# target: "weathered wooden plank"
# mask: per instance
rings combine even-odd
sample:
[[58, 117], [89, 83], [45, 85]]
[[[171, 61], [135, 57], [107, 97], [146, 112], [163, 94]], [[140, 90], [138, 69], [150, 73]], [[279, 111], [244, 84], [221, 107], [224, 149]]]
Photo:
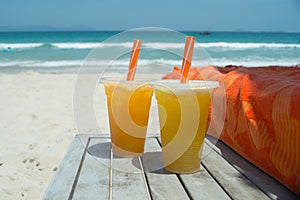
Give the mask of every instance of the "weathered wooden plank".
[[87, 148], [87, 152], [84, 159], [81, 170], [76, 187], [74, 192], [73, 199], [79, 199], [77, 200], [86, 199], [109, 199], [110, 190], [109, 186], [110, 182], [109, 178], [110, 176], [110, 170], [111, 144], [109, 138], [104, 138], [101, 137], [97, 138], [91, 138], [89, 143], [89, 147]]
[[148, 189], [145, 178], [142, 168], [140, 164], [139, 158], [127, 158], [113, 157], [112, 164], [112, 199], [118, 199], [116, 200], [123, 199], [150, 199], [150, 195]]
[[232, 199], [226, 193], [214, 179], [207, 171], [201, 164], [200, 171], [193, 174], [181, 174], [180, 176], [186, 188], [193, 199], [218, 199], [227, 200]]
[[246, 177], [242, 174], [229, 163], [220, 155], [214, 150], [208, 153], [202, 160], [203, 165], [214, 178], [233, 199], [243, 199], [241, 200], [248, 199], [269, 199], [269, 197], [265, 194], [252, 182]]
[[227, 160], [231, 165], [248, 178], [254, 183], [272, 199], [300, 199], [297, 196], [276, 180], [268, 175], [235, 152], [224, 144], [223, 142], [217, 142], [216, 138], [211, 137], [207, 137], [206, 143], [210, 146], [219, 154]]
[[176, 175], [168, 172], [163, 169], [163, 163], [162, 159], [161, 148], [156, 138], [147, 138], [145, 148], [145, 153], [141, 158], [144, 170], [146, 174], [151, 193], [152, 199], [189, 199], [189, 198], [179, 180]]
[[74, 138], [72, 143], [63, 160], [57, 170], [47, 190], [44, 195], [43, 199], [45, 200], [60, 199], [68, 199], [72, 191], [73, 185], [76, 178], [79, 166], [80, 166], [81, 160], [85, 150], [88, 143], [88, 135], [87, 135], [81, 134], [83, 135], [76, 135]]

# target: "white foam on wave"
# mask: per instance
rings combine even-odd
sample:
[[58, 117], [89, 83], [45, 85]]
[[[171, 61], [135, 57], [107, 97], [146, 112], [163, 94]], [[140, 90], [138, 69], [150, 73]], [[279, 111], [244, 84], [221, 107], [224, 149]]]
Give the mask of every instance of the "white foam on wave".
[[9, 47], [12, 49], [29, 49], [39, 47], [45, 44], [41, 43], [0, 43], [0, 49], [7, 49]]
[[[83, 62], [83, 65], [92, 66], [92, 65], [99, 66], [128, 66], [129, 64], [129, 60], [125, 59], [123, 60], [116, 60], [112, 61], [108, 60], [87, 60]], [[182, 61], [181, 60], [163, 59], [140, 59], [138, 60], [138, 64], [139, 66], [154, 65], [180, 65]]]
[[127, 42], [123, 43], [99, 43], [92, 42], [88, 43], [52, 43], [51, 45], [57, 48], [66, 49], [90, 49], [99, 48], [116, 47], [130, 48], [132, 47], [132, 43]]
[[[96, 66], [94, 67], [101, 66], [123, 67], [129, 65], [129, 60], [116, 60], [114, 61], [108, 60], [63, 60], [50, 61], [30, 60], [25, 60], [2, 62], [0, 62], [0, 67], [58, 67], [79, 66]], [[156, 65], [160, 64], [165, 65], [179, 65], [181, 64], [181, 60], [172, 60], [158, 59], [150, 60], [144, 59], [140, 59], [138, 62], [138, 66]]]
[[84, 62], [81, 60], [68, 60], [50, 61], [46, 61], [30, 60], [26, 60], [24, 61], [18, 61], [2, 62], [0, 63], [0, 67], [63, 67], [74, 66], [78, 66], [82, 64]]
[[227, 42], [216, 42], [214, 43], [198, 43], [195, 45], [196, 47], [211, 48], [219, 48], [238, 49], [247, 49], [264, 48], [300, 48], [300, 44], [295, 44], [277, 43], [249, 43]]
[[[240, 49], [245, 49], [266, 48], [300, 48], [300, 44], [296, 44], [276, 43], [249, 43], [229, 42], [209, 42], [205, 43], [197, 43], [195, 44], [195, 48], [217, 48]], [[58, 48], [69, 49], [85, 49], [102, 48], [117, 47], [128, 48], [132, 48], [132, 44], [131, 42], [109, 43], [96, 43], [92, 42], [90, 43], [52, 43], [52, 46], [54, 46]], [[144, 48], [165, 49], [180, 49], [184, 48], [184, 43], [168, 43], [148, 42], [144, 42], [146, 43], [142, 43], [142, 47], [140, 48], [146, 47]]]
[[[132, 48], [133, 43], [129, 42], [109, 43], [104, 42], [102, 43], [98, 42], [100, 43], [89, 42], [91, 43], [51, 43], [51, 45], [57, 48], [68, 49], [85, 49], [104, 48], [119, 47], [124, 48], [128, 48], [128, 49]], [[179, 49], [184, 47], [184, 44], [182, 43], [142, 43], [142, 47], [140, 48], [145, 48], [164, 49]]]
[[[10, 61], [4, 62], [0, 62], [0, 67], [21, 67], [50, 68], [78, 66], [95, 68], [102, 67], [112, 67], [115, 69], [121, 68], [126, 70], [129, 64], [129, 60], [123, 59], [125, 60], [117, 60], [113, 61], [107, 60], [85, 60], [87, 61], [79, 60], [60, 60], [50, 61], [28, 60]], [[222, 58], [212, 58], [211, 61], [193, 60], [192, 65], [200, 67], [200, 66], [213, 65], [219, 66], [232, 65], [240, 65], [252, 67], [255, 66], [261, 66], [280, 65], [285, 66], [300, 65], [300, 59], [277, 59], [255, 58], [234, 59]], [[152, 67], [171, 66], [181, 66], [181, 60], [163, 59], [152, 59], [154, 60], [146, 59], [139, 59], [138, 64], [139, 68], [145, 67], [150, 70]]]
[[[194, 48], [213, 48], [217, 50], [220, 49], [220, 50], [224, 49], [229, 49], [240, 50], [246, 49], [269, 48], [300, 48], [300, 44], [275, 43], [250, 43], [228, 42], [208, 42], [206, 43], [196, 43]], [[60, 43], [50, 43], [50, 46], [60, 49], [83, 49], [106, 48], [110, 48], [115, 47], [128, 48], [128, 49], [132, 48], [132, 43], [130, 42], [109, 43], [103, 42], [78, 42], [74, 43], [70, 42], [64, 42]], [[142, 48], [166, 49], [184, 49], [184, 43], [168, 43], [150, 42], [142, 43]], [[46, 43], [0, 43], [0, 49], [6, 49], [9, 47], [13, 49], [29, 49], [43, 46], [48, 44]]]
[[184, 43], [146, 43], [142, 44], [142, 45], [147, 48], [162, 49], [180, 49], [184, 48]]

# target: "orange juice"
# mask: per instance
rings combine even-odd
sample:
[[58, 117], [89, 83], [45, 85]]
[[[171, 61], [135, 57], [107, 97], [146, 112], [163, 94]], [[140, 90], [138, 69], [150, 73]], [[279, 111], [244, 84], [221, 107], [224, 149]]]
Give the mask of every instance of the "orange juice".
[[149, 84], [144, 84], [138, 83], [134, 81], [123, 81], [119, 82], [105, 82], [105, 92], [107, 97], [107, 101], [109, 118], [111, 136], [113, 151], [114, 155], [125, 157], [131, 157], [141, 155], [144, 151], [144, 147], [147, 128], [152, 95], [153, 95], [153, 90]]
[[160, 127], [162, 147], [162, 152], [165, 169], [172, 172], [179, 173], [193, 173], [200, 170], [201, 154], [206, 130], [209, 107], [211, 99], [210, 96], [210, 89], [202, 86], [196, 87], [198, 85], [190, 86], [187, 84], [179, 84], [181, 85], [173, 84], [167, 85], [166, 87], [158, 86], [154, 86], [158, 105]]

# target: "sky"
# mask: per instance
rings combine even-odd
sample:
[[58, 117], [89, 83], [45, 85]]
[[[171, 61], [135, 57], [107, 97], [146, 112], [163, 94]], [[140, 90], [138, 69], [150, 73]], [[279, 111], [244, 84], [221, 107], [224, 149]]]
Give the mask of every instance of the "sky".
[[0, 0], [0, 24], [1, 30], [13, 28], [18, 30], [33, 29], [59, 29], [63, 30], [72, 29], [113, 30], [125, 30], [134, 28], [149, 27], [160, 27], [178, 30], [197, 30], [220, 31], [245, 31], [300, 32], [300, 0], [153, 0], [149, 1], [141, 0]]

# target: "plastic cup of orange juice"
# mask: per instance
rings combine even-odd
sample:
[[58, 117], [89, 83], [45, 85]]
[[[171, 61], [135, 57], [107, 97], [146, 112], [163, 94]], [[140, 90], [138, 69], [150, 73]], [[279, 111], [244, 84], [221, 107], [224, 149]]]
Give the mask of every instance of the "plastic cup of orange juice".
[[103, 80], [107, 101], [110, 130], [113, 154], [120, 157], [134, 157], [143, 154], [148, 122], [150, 106], [153, 93], [154, 90], [146, 80], [135, 80], [131, 81], [108, 78]]
[[182, 174], [183, 173], [193, 173], [200, 170], [201, 154], [205, 136], [207, 125], [208, 113], [211, 100], [211, 93], [214, 88], [218, 87], [218, 82], [214, 81], [190, 81], [186, 84], [180, 84], [178, 80], [165, 80], [161, 81], [157, 81], [151, 85], [155, 88], [155, 94], [158, 105], [159, 118], [163, 160], [165, 169], [171, 172]]

